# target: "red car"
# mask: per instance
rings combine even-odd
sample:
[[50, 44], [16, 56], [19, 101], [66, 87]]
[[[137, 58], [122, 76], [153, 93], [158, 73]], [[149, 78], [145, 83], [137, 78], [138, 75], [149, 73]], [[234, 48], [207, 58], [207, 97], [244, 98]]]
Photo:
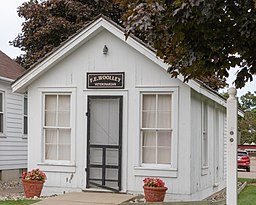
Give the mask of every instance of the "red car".
[[238, 158], [237, 160], [237, 164], [238, 168], [245, 169], [246, 169], [247, 172], [250, 172], [250, 158], [247, 152], [243, 150], [239, 150], [237, 154]]

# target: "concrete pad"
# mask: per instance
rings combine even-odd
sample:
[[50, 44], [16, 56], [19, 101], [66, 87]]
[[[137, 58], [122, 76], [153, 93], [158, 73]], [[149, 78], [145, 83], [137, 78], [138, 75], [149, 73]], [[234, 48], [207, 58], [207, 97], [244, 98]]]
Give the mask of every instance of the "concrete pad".
[[101, 192], [72, 192], [74, 193], [69, 193], [62, 195], [57, 196], [55, 197], [51, 197], [42, 201], [34, 204], [39, 205], [54, 205], [58, 204], [65, 205], [82, 205], [80, 204], [89, 205], [105, 205], [103, 204], [112, 205], [116, 205], [131, 199], [134, 198], [134, 195], [126, 194], [103, 193]]

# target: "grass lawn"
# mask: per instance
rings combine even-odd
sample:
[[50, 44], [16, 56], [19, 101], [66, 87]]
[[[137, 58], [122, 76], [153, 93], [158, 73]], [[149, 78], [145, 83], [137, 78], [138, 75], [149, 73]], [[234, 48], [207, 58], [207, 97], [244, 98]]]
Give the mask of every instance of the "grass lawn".
[[246, 180], [248, 184], [252, 183], [256, 183], [256, 179], [242, 178], [238, 178], [238, 181], [244, 183]]
[[0, 201], [0, 205], [27, 205], [32, 204], [40, 201], [38, 200], [7, 200], [3, 201]]
[[238, 205], [255, 205], [256, 201], [256, 186], [251, 185], [247, 185], [249, 186], [246, 186], [244, 190], [239, 194], [238, 199]]

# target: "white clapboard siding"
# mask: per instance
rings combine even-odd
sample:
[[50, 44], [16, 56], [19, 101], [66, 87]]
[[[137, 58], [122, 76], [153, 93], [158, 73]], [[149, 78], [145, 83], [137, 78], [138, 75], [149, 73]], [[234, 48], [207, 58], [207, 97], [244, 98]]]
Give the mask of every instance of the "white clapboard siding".
[[4, 93], [4, 134], [0, 138], [0, 170], [27, 168], [27, 140], [28, 139], [24, 138], [23, 131], [23, 95], [10, 92], [12, 91], [9, 84], [0, 82], [0, 88]]

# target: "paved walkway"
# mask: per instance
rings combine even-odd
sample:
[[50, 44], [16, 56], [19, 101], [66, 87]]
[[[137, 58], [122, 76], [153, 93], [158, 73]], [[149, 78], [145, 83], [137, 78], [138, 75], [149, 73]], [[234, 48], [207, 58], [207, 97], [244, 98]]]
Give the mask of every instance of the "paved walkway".
[[74, 193], [69, 193], [62, 195], [57, 196], [55, 197], [51, 197], [37, 203], [34, 204], [37, 205], [59, 205], [57, 204], [66, 205], [116, 205], [134, 198], [134, 195], [124, 194], [105, 193], [99, 192], [100, 193], [94, 192], [72, 192]]

